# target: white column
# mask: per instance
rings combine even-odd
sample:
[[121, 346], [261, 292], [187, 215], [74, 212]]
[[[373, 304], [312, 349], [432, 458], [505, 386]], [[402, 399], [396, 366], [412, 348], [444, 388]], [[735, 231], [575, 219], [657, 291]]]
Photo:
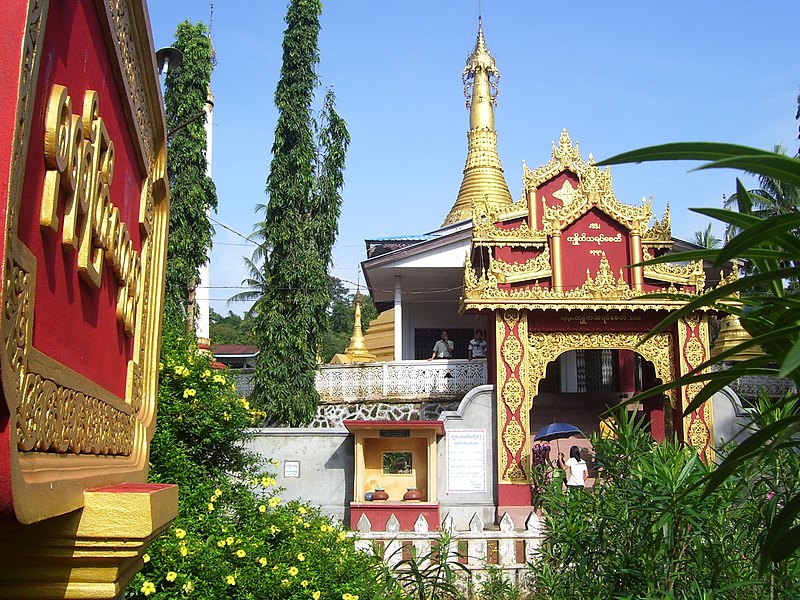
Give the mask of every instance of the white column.
[[401, 282], [401, 276], [396, 275], [394, 286], [394, 360], [399, 361], [403, 359], [402, 346], [403, 331], [402, 324]]
[[[196, 289], [196, 334], [199, 341], [210, 340], [210, 260], [199, 269], [199, 279]], [[206, 175], [212, 178], [212, 138], [213, 116], [213, 95], [209, 87], [207, 100], [204, 106], [206, 117], [205, 129], [206, 137]]]

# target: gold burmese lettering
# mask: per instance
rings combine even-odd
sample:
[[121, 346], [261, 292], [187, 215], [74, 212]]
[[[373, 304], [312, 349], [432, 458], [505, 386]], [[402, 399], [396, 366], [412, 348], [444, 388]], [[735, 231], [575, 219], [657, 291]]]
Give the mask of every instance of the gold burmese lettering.
[[[119, 283], [116, 311], [116, 319], [127, 335], [133, 335], [135, 317], [141, 294], [141, 257], [133, 246], [127, 226], [121, 219], [120, 212], [110, 198], [110, 187], [113, 180], [115, 161], [114, 144], [99, 113], [99, 103], [97, 93], [91, 90], [85, 92], [81, 116], [72, 114], [72, 100], [64, 86], [53, 85], [46, 111], [44, 154], [46, 170], [40, 213], [40, 224], [44, 231], [58, 233], [60, 226], [62, 247], [77, 250], [77, 270], [82, 281], [97, 290], [102, 284], [103, 262], [107, 263]], [[59, 198], [64, 197], [63, 225], [58, 219]]]
[[622, 234], [618, 232], [615, 236], [610, 236], [601, 233], [594, 236], [584, 233], [572, 234], [566, 238], [573, 246], [578, 246], [582, 243], [596, 243], [598, 246], [604, 243], [618, 243], [622, 242]]

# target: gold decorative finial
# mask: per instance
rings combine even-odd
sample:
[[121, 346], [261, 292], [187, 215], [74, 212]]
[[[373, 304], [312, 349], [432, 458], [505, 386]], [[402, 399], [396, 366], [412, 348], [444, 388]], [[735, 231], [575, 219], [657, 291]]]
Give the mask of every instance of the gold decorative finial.
[[470, 130], [468, 134], [468, 151], [463, 180], [456, 201], [442, 225], [455, 223], [471, 217], [473, 204], [479, 199], [486, 198], [489, 210], [500, 212], [513, 206], [513, 201], [503, 174], [503, 170], [497, 150], [497, 134], [494, 127], [494, 108], [497, 104], [498, 84], [501, 77], [494, 58], [487, 48], [482, 28], [482, 18], [479, 17], [478, 33], [474, 50], [467, 58], [462, 78], [466, 100], [466, 105], [470, 112]]

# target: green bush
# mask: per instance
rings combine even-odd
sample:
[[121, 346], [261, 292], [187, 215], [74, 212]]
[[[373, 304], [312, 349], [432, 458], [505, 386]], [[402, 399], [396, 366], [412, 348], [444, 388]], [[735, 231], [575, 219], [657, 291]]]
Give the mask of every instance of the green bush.
[[796, 481], [800, 475], [797, 461], [790, 465], [782, 456], [779, 477], [772, 473], [742, 473], [707, 493], [704, 487], [710, 469], [692, 448], [670, 442], [654, 445], [646, 429], [623, 412], [619, 417], [618, 439], [592, 439], [597, 453], [606, 466], [605, 478], [593, 492], [580, 491], [563, 494], [553, 490], [544, 492], [543, 504], [546, 512], [546, 539], [540, 556], [532, 567], [536, 583], [536, 598], [667, 598], [671, 599], [796, 597], [800, 590], [800, 561], [786, 561], [765, 577], [759, 573], [759, 539], [767, 524], [766, 519], [787, 496], [781, 481], [784, 476]]
[[245, 399], [236, 397], [234, 387], [225, 372], [213, 369], [210, 357], [189, 346], [187, 340], [166, 331], [162, 354], [157, 427], [151, 448], [151, 481], [180, 484], [180, 513], [169, 529], [148, 548], [143, 569], [133, 580], [127, 591], [127, 598], [223, 598], [260, 599], [309, 598], [315, 600], [350, 600], [363, 595], [371, 583], [369, 556], [356, 551], [341, 526], [321, 515], [318, 509], [299, 502], [282, 503], [274, 479], [258, 456], [247, 450], [245, 431], [264, 414], [252, 409]]

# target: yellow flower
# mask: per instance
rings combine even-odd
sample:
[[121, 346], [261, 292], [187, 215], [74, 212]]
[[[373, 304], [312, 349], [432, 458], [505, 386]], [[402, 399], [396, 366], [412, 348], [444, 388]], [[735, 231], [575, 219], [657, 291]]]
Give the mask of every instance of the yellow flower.
[[208, 511], [211, 512], [215, 509], [213, 508], [215, 508], [213, 503], [209, 503], [208, 506]]
[[183, 395], [184, 398], [193, 397], [197, 396], [196, 395], [196, 390], [192, 388], [188, 388], [184, 390]]
[[224, 540], [219, 540], [217, 543], [218, 547], [222, 547], [221, 548], [226, 546], [226, 541]]
[[344, 541], [346, 537], [346, 532], [342, 531], [337, 535], [337, 540], [341, 542], [342, 541]]
[[261, 478], [261, 485], [264, 487], [269, 487], [276, 484], [276, 480], [272, 477], [269, 477], [265, 476]]
[[145, 553], [142, 557], [142, 559], [144, 563], [148, 563], [150, 561], [150, 557], [149, 554]]
[[246, 398], [239, 398], [238, 401], [241, 406], [247, 410], [251, 409], [249, 403]]
[[302, 515], [304, 515], [308, 513], [308, 511], [305, 507], [301, 506], [299, 506], [298, 509], [298, 513]]
[[243, 558], [246, 556], [246, 552], [242, 549], [238, 549], [236, 552], [236, 556], [239, 558]]
[[192, 592], [194, 589], [194, 585], [192, 581], [187, 581], [183, 586], [182, 588], [184, 593], [188, 594]]
[[357, 595], [352, 594], [348, 593], [344, 593], [342, 596], [342, 600], [359, 600], [359, 596]]
[[223, 413], [223, 420], [226, 421], [230, 421], [231, 417], [230, 413], [228, 413], [227, 411]]
[[280, 528], [279, 528], [273, 524], [273, 525], [270, 526], [270, 532], [273, 536], [274, 535], [281, 531]]
[[214, 383], [218, 383], [222, 384], [226, 383], [226, 380], [224, 376], [217, 374], [215, 374], [212, 380]]
[[269, 499], [268, 504], [270, 508], [274, 508], [279, 504], [281, 500], [279, 496], [274, 496]]
[[304, 553], [300, 552], [302, 553], [298, 553], [297, 556], [298, 561], [303, 562], [305, 559]]
[[303, 524], [304, 528], [309, 529], [310, 527], [310, 523], [308, 522], [304, 522]]
[[332, 528], [326, 524], [323, 523], [320, 527], [320, 531], [324, 533], [328, 532], [328, 531], [332, 530]]
[[177, 573], [173, 571], [170, 571], [166, 574], [165, 579], [169, 582], [173, 582], [175, 581], [177, 577]]
[[207, 369], [206, 370], [205, 369], [201, 375], [201, 378], [207, 378], [211, 376], [211, 371]]
[[233, 586], [237, 585], [236, 584], [236, 580], [234, 576], [232, 575], [227, 575], [225, 579], [226, 584]]
[[231, 545], [235, 542], [234, 538], [229, 536], [230, 537], [227, 537], [225, 541], [226, 541], [227, 545]]
[[262, 504], [258, 506], [258, 511], [261, 513], [265, 513], [266, 511], [266, 506]]
[[319, 591], [314, 591], [312, 594], [312, 600], [319, 600], [321, 596], [321, 592]]
[[265, 567], [267, 564], [267, 560], [265, 557], [261, 557], [257, 559], [257, 561], [261, 567]]
[[149, 580], [144, 582], [140, 590], [145, 596], [148, 596], [156, 591], [156, 586]]
[[285, 587], [291, 586], [290, 585], [291, 582], [288, 579], [285, 578], [281, 580], [281, 585]]
[[288, 570], [288, 574], [293, 577], [294, 577], [299, 573], [299, 569], [297, 567], [293, 566], [291, 566]]
[[180, 549], [180, 554], [182, 557], [186, 557], [188, 555], [188, 551], [186, 547], [185, 546], [181, 546]]
[[176, 528], [174, 532], [176, 537], [176, 538], [181, 539], [185, 538], [186, 534], [186, 531], [180, 528]]
[[310, 582], [307, 580], [302, 580], [301, 582], [301, 586], [305, 588], [306, 587], [308, 586]]

